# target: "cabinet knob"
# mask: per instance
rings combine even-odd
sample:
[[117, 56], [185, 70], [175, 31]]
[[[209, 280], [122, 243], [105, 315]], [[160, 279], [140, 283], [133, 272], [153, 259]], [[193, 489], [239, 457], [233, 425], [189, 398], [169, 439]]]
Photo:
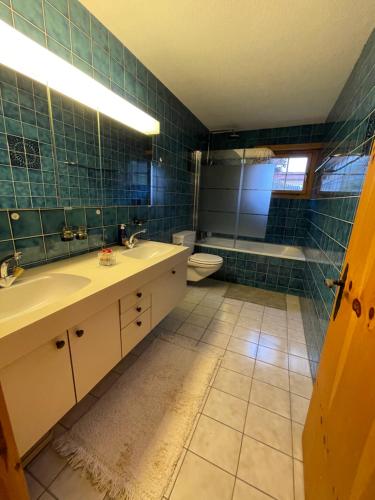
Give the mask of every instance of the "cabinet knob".
[[56, 344], [57, 349], [62, 349], [65, 345], [65, 341], [63, 340], [58, 340], [57, 339]]
[[140, 327], [142, 325], [142, 321], [137, 321], [137, 323], [136, 324]]
[[172, 270], [172, 274], [176, 274], [176, 270]]
[[82, 329], [78, 329], [80, 330], [76, 330], [76, 336], [80, 338], [81, 337], [84, 335], [84, 330]]
[[142, 296], [142, 292], [137, 292], [136, 296], [137, 294], [137, 297], [141, 298]]
[[142, 310], [142, 307], [138, 306], [137, 308], [136, 306], [136, 311], [139, 312], [143, 311]]

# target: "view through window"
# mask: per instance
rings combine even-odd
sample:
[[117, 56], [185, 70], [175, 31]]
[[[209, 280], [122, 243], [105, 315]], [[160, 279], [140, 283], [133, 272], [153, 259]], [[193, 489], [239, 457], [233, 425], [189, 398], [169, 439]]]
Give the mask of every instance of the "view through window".
[[304, 191], [305, 184], [307, 173], [307, 169], [309, 160], [309, 156], [292, 156], [288, 157], [274, 158], [275, 164], [276, 162], [273, 180], [273, 191], [288, 191], [299, 192]]

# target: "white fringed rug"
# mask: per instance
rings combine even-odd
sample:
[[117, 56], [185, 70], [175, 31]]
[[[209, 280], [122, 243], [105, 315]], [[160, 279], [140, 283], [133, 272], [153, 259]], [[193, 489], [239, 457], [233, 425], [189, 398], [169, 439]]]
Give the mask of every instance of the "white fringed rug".
[[167, 488], [188, 436], [206, 393], [217, 364], [217, 356], [202, 354], [198, 349], [163, 340], [156, 339], [152, 344], [86, 415], [75, 424], [70, 431], [61, 436], [55, 443], [56, 450], [66, 458], [73, 467], [84, 469], [94, 484], [100, 491], [105, 491], [112, 499], [147, 500], [160, 500]]

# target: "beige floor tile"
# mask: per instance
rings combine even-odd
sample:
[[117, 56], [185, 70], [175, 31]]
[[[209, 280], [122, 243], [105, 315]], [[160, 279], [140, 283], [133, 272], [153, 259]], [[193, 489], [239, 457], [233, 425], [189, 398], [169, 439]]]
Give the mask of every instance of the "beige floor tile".
[[62, 470], [66, 464], [66, 460], [65, 460], [52, 449], [51, 444], [41, 451], [27, 467], [30, 472], [44, 487], [48, 487], [51, 483]]
[[262, 333], [260, 336], [259, 340], [259, 344], [269, 348], [276, 349], [283, 352], [287, 352], [287, 340], [283, 338]]
[[258, 346], [257, 357], [260, 361], [280, 367], [288, 370], [288, 356], [286, 353], [270, 348], [262, 346]]
[[172, 500], [207, 500], [211, 499], [230, 500], [232, 495], [234, 477], [203, 459], [188, 451], [179, 473], [170, 498]]
[[291, 341], [295, 341], [301, 343], [306, 344], [306, 341], [304, 333], [289, 329], [288, 330], [288, 340]]
[[220, 306], [219, 308], [221, 311], [233, 314], [237, 316], [239, 315], [242, 307], [242, 304], [235, 304], [227, 303], [224, 298], [224, 301]]
[[202, 337], [201, 340], [202, 341], [224, 349], [226, 348], [230, 339], [230, 336], [209, 330], [206, 330], [206, 331]]
[[241, 318], [247, 318], [251, 320], [257, 321], [261, 321], [263, 317], [263, 311], [261, 305], [260, 307], [259, 305], [260, 309], [248, 308], [244, 305], [239, 314]]
[[231, 428], [204, 415], [203, 414], [200, 418], [194, 434], [190, 444], [189, 449], [214, 464], [222, 468], [233, 475], [236, 471], [241, 444], [242, 434]]
[[243, 400], [213, 388], [212, 388], [206, 401], [203, 411], [204, 414], [229, 426], [241, 432], [243, 431], [247, 409], [247, 402]]
[[291, 396], [291, 412], [292, 420], [301, 424], [304, 425], [306, 418], [309, 405], [309, 400], [299, 396], [292, 393]]
[[39, 498], [39, 500], [55, 500], [55, 496], [54, 498], [48, 491], [45, 491]]
[[308, 359], [308, 356], [307, 349], [305, 344], [301, 343], [292, 340], [288, 340], [288, 353], [297, 356]]
[[313, 386], [311, 378], [293, 372], [289, 372], [290, 384], [290, 391], [293, 393], [306, 398], [309, 399], [311, 398]]
[[249, 397], [250, 390], [251, 384], [251, 379], [241, 374], [224, 368], [220, 368], [217, 374], [214, 382], [213, 387], [233, 395], [247, 401]]
[[207, 327], [211, 320], [209, 317], [200, 315], [195, 313], [195, 311], [193, 311], [184, 322], [197, 326], [205, 328]]
[[234, 325], [229, 323], [218, 320], [214, 318], [208, 326], [208, 329], [221, 333], [223, 333], [227, 335], [231, 335], [233, 331], [234, 327]]
[[[164, 498], [169, 498], [171, 494], [179, 474], [187, 453], [188, 453], [186, 449], [184, 448], [181, 454], [171, 477], [167, 488], [164, 493]], [[107, 496], [106, 498], [103, 500], [107, 500]]]
[[[184, 319], [168, 316], [160, 322], [159, 326], [165, 329], [165, 330], [172, 331], [172, 332], [177, 331], [183, 322], [183, 320]], [[190, 314], [189, 311], [188, 314]]]
[[202, 354], [215, 355], [220, 358], [224, 356], [225, 350], [225, 349], [216, 346], [202, 341], [200, 341], [196, 344], [195, 348], [199, 349], [199, 350]]
[[184, 300], [180, 302], [177, 307], [186, 311], [187, 311], [191, 312], [196, 306], [199, 301], [195, 302], [192, 302]]
[[90, 394], [98, 398], [102, 397], [112, 386], [118, 379], [120, 375], [114, 371], [110, 371], [90, 392]]
[[97, 491], [88, 479], [82, 475], [79, 470], [73, 470], [70, 466], [66, 466], [65, 468], [54, 481], [49, 488], [49, 491], [58, 498], [62, 500], [103, 500], [105, 493]]
[[250, 329], [260, 330], [261, 320], [261, 319], [243, 316], [240, 315], [236, 324], [236, 326], [241, 326]]
[[270, 316], [278, 320], [278, 321], [282, 321], [287, 319], [287, 312], [283, 310], [278, 309], [266, 306], [264, 309], [264, 317]]
[[214, 308], [200, 304], [193, 310], [194, 314], [198, 314], [212, 319], [215, 314], [216, 314], [217, 310], [218, 309]]
[[289, 370], [302, 375], [309, 377], [311, 377], [310, 364], [308, 360], [297, 356], [291, 355], [289, 355]]
[[179, 334], [198, 340], [201, 338], [205, 330], [205, 328], [198, 326], [192, 325], [189, 323], [183, 323], [177, 331], [176, 333]]
[[256, 357], [258, 345], [257, 344], [240, 339], [233, 337], [231, 337], [227, 346], [227, 349], [233, 352], [244, 355], [249, 357], [254, 358]]
[[254, 379], [251, 387], [250, 402], [276, 413], [287, 418], [290, 418], [290, 397], [289, 392], [259, 381], [255, 380]]
[[255, 366], [253, 375], [255, 379], [259, 380], [285, 390], [289, 390], [289, 381], [288, 370], [271, 365], [257, 360]]
[[296, 422], [292, 422], [292, 430], [293, 452], [293, 457], [299, 460], [303, 461], [302, 442], [302, 431], [303, 433], [304, 426]]
[[237, 478], [236, 481], [233, 496], [233, 500], [270, 500], [270, 497], [259, 490], [249, 485]]
[[233, 331], [232, 336], [244, 340], [255, 343], [258, 343], [259, 339], [259, 330], [252, 329], [240, 326], [235, 326], [234, 330]]
[[90, 394], [88, 394], [79, 402], [66, 414], [64, 416], [60, 421], [63, 426], [67, 428], [71, 428], [97, 401], [97, 398], [96, 398]]
[[263, 314], [264, 310], [265, 307], [259, 304], [250, 302], [244, 302], [243, 304], [242, 311], [248, 310], [249, 311], [255, 311], [259, 312]]
[[255, 363], [255, 359], [236, 353], [230, 351], [226, 351], [223, 360], [222, 358], [221, 367], [226, 368], [250, 377], [252, 376]]
[[215, 314], [214, 318], [220, 321], [221, 321], [235, 325], [238, 319], [238, 314], [234, 314], [229, 312], [225, 312], [225, 311], [220, 310]]
[[30, 500], [37, 500], [43, 492], [46, 489], [37, 481], [27, 472], [26, 471], [25, 476], [25, 477], [27, 484]]
[[218, 309], [222, 302], [223, 302], [223, 298], [220, 296], [207, 294], [201, 301], [199, 305], [202, 306], [206, 306], [212, 308]]
[[249, 436], [290, 455], [292, 454], [291, 420], [290, 419], [283, 417], [258, 406], [251, 404], [249, 404], [244, 433]]
[[224, 303], [236, 306], [238, 306], [242, 307], [245, 303], [244, 301], [236, 299], [228, 298], [229, 297], [224, 297]]
[[167, 317], [170, 318], [183, 321], [184, 320], [189, 316], [190, 312], [186, 310], [182, 309], [178, 307], [175, 307], [170, 313]]
[[295, 500], [304, 500], [305, 497], [304, 492], [304, 482], [303, 467], [303, 463], [298, 460], [294, 460], [294, 482], [295, 496]]
[[292, 458], [249, 437], [244, 436], [242, 446], [238, 472], [238, 477], [243, 480], [280, 500], [291, 500], [293, 497], [293, 467]]
[[281, 325], [279, 325], [275, 322], [271, 323], [268, 321], [264, 322], [262, 322], [261, 329], [261, 333], [263, 333], [283, 338], [287, 339], [287, 330], [285, 326]]

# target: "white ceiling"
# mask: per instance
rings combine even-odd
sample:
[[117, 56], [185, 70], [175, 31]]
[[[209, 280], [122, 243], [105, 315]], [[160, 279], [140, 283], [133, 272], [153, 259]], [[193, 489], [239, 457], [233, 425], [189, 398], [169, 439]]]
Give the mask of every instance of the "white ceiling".
[[100, 20], [210, 129], [232, 128], [239, 129], [252, 129], [324, 122], [374, 26], [375, 14], [375, 0], [104, 0], [80, 0], [84, 5]]

